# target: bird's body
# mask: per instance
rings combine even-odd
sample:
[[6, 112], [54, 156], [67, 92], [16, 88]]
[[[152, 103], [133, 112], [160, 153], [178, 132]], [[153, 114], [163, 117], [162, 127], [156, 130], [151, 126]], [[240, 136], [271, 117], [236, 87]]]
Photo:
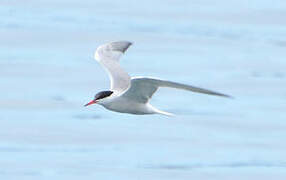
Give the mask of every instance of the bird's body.
[[[122, 93], [124, 94], [118, 95], [115, 94], [105, 98], [98, 102], [97, 103], [112, 111], [123, 113], [135, 114], [139, 115], [148, 114], [157, 114], [172, 115], [172, 114], [167, 112], [161, 111], [157, 109], [147, 102], [138, 101], [129, 97], [129, 96], [124, 93], [126, 92]], [[133, 77], [131, 80], [132, 83], [132, 80], [140, 79], [142, 77]]]
[[85, 106], [96, 103], [101, 105], [110, 110], [123, 113], [135, 114], [139, 115], [148, 114], [155, 114], [172, 115], [171, 113], [165, 112], [157, 109], [150, 104], [149, 101], [154, 93], [156, 92], [159, 87], [167, 87], [181, 89], [201, 93], [225, 97], [230, 97], [227, 95], [205, 89], [183, 84], [149, 77], [131, 77], [121, 68], [119, 64], [119, 60], [122, 54], [127, 50], [131, 43], [126, 41], [119, 41], [106, 44], [98, 47], [95, 54], [95, 58], [107, 71], [111, 80], [111, 89], [108, 91], [103, 91], [97, 94], [94, 99], [89, 103]]
[[112, 111], [123, 113], [135, 114], [139, 115], [148, 114], [152, 114], [156, 113], [156, 109], [152, 107], [149, 103], [145, 103], [147, 104], [131, 101], [127, 98], [120, 96], [117, 97], [113, 97], [107, 98], [102, 102], [99, 103], [107, 109], [111, 110]]

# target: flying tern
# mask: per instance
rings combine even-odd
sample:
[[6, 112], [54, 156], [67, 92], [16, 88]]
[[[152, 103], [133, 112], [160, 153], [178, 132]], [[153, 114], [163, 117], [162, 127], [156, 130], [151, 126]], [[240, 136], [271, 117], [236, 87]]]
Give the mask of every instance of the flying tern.
[[143, 77], [130, 77], [127, 72], [122, 69], [119, 63], [120, 58], [133, 43], [126, 41], [118, 41], [100, 45], [96, 50], [95, 54], [95, 58], [104, 68], [107, 72], [109, 76], [111, 82], [111, 86], [110, 90], [100, 92], [95, 95], [94, 99], [85, 105], [86, 106], [93, 104], [99, 104], [105, 107], [106, 109], [122, 113], [126, 113], [139, 115], [148, 114], [154, 114], [173, 115], [168, 112], [162, 111], [152, 106], [149, 101], [158, 88], [163, 87], [167, 87], [202, 93], [210, 95], [214, 95], [224, 97], [230, 97], [228, 95], [213, 91], [197, 87], [170, 81], [158, 79], [159, 78]]

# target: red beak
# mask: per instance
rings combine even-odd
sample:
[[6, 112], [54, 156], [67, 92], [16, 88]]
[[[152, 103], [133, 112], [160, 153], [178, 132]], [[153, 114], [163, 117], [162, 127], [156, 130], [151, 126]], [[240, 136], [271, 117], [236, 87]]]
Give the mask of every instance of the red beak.
[[95, 104], [96, 102], [96, 100], [93, 100], [91, 101], [85, 105], [83, 106], [88, 106], [92, 104]]

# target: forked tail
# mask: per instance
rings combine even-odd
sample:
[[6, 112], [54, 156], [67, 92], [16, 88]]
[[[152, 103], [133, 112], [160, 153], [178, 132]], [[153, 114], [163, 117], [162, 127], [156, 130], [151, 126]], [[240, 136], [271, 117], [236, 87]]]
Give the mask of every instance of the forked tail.
[[159, 114], [161, 114], [167, 116], [176, 116], [174, 114], [167, 112], [159, 110], [158, 109], [156, 113]]
[[174, 116], [174, 114], [168, 112], [162, 111], [156, 108], [149, 104], [149, 106], [148, 104], [149, 108], [151, 108], [153, 113], [155, 114], [159, 114], [167, 116]]

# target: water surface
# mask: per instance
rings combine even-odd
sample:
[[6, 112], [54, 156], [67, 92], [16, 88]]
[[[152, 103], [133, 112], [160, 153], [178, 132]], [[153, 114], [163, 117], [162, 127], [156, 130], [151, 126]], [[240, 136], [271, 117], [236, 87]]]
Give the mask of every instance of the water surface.
[[[170, 1], [93, 1], [89, 0], [79, 1], [41, 1], [29, 0], [25, 2], [2, 0], [0, 4], [0, 127], [0, 179], [7, 179], [131, 179], [260, 179], [285, 179], [286, 175], [285, 141], [286, 117], [285, 113], [286, 83], [286, 46], [285, 1], [229, 1]], [[159, 77], [215, 90], [232, 95], [235, 99], [227, 99], [168, 89], [160, 89], [152, 101], [152, 105], [178, 115], [171, 118], [157, 115], [149, 116], [136, 116], [110, 112], [99, 106], [83, 107], [97, 91], [109, 89], [109, 80], [107, 75], [93, 58], [93, 52], [98, 45], [115, 40], [128, 40], [135, 43], [122, 58], [122, 65], [132, 76], [143, 75]]]

